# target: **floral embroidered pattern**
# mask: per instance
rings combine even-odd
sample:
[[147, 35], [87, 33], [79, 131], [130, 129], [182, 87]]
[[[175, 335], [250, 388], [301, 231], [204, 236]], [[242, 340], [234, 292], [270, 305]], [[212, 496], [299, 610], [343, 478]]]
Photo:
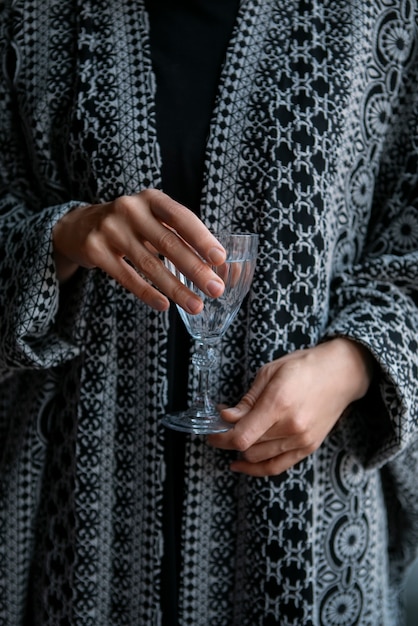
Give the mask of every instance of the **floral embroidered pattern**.
[[[187, 443], [180, 615], [182, 625], [392, 626], [397, 618], [396, 586], [417, 541], [418, 302], [418, 61], [417, 6], [409, 0], [306, 0], [302, 1], [242, 0], [234, 34], [226, 57], [208, 143], [202, 212], [207, 225], [259, 231], [260, 254], [252, 291], [223, 343], [220, 368], [212, 383], [219, 401], [236, 402], [262, 363], [339, 334], [364, 343], [376, 357], [378, 375], [368, 397], [351, 409], [316, 453], [281, 476], [261, 480], [231, 475], [228, 454], [209, 448], [203, 440], [191, 438]], [[167, 386], [167, 315], [152, 313], [99, 271], [81, 272], [60, 292], [56, 281], [50, 240], [53, 224], [72, 206], [160, 185], [160, 160], [155, 127], [155, 80], [150, 63], [148, 18], [141, 1], [6, 0], [0, 12], [1, 66], [6, 74], [0, 84], [0, 427], [1, 445], [0, 524], [0, 625], [17, 626], [29, 611], [35, 625], [73, 624], [91, 626], [161, 624], [162, 501], [164, 478], [162, 416]]]

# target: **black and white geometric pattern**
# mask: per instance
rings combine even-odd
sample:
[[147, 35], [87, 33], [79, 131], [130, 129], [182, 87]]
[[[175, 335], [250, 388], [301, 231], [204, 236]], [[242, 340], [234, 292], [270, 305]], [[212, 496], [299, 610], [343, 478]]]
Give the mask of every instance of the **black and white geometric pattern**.
[[[238, 225], [260, 232], [261, 249], [252, 292], [223, 343], [221, 367], [212, 387], [220, 401], [236, 402], [261, 365], [292, 350], [341, 334], [365, 344], [376, 357], [378, 373], [368, 396], [349, 411], [317, 452], [281, 476], [261, 479], [230, 475], [228, 453], [209, 448], [200, 437], [187, 440], [180, 623], [192, 626], [352, 626], [393, 626], [401, 622], [398, 595], [402, 572], [418, 542], [418, 125], [418, 7], [410, 0], [243, 0], [226, 58], [208, 143], [202, 210], [204, 222], [217, 228]], [[160, 568], [163, 545], [161, 523], [164, 474], [162, 426], [167, 386], [166, 359], [167, 315], [152, 312], [98, 270], [81, 271], [59, 290], [52, 260], [51, 229], [61, 215], [80, 202], [104, 201], [162, 183], [155, 125], [155, 81], [150, 60], [148, 19], [141, 0], [5, 0], [0, 8], [0, 382], [0, 625], [17, 626], [28, 615], [35, 626], [160, 625]]]

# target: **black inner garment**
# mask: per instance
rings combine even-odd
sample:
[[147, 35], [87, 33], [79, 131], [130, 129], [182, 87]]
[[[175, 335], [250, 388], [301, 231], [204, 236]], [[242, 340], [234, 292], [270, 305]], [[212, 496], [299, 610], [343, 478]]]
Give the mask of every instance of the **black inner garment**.
[[[239, 0], [147, 0], [146, 4], [150, 19], [152, 60], [157, 82], [156, 108], [157, 134], [162, 156], [162, 173], [163, 191], [198, 214], [203, 180], [206, 143], [222, 65], [239, 6]], [[184, 480], [184, 452], [186, 435], [167, 430], [165, 448], [167, 479], [165, 484], [163, 522], [164, 538], [164, 556], [161, 575], [163, 612], [163, 626], [177, 625], [177, 607], [180, 565], [180, 533]], [[173, 305], [170, 312], [170, 325], [168, 355], [169, 384], [168, 393], [168, 411], [181, 410], [187, 406], [190, 339]]]

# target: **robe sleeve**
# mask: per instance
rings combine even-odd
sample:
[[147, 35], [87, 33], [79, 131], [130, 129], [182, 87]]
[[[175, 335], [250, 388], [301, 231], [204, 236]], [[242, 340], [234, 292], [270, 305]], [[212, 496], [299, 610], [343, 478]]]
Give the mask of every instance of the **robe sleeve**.
[[[17, 58], [0, 37], [0, 281], [0, 381], [16, 369], [53, 367], [72, 358], [80, 352], [81, 316], [75, 325], [74, 300], [81, 287], [83, 280], [80, 276], [62, 290], [56, 277], [52, 244], [52, 228], [59, 218], [81, 202], [68, 200], [54, 182], [44, 182], [48, 179], [38, 174], [47, 167], [48, 150], [43, 154], [36, 151], [27, 144], [33, 139], [27, 129], [30, 124], [30, 115], [19, 109], [14, 97], [12, 75], [18, 64]], [[4, 27], [5, 21], [0, 24], [0, 36]]]
[[1, 199], [2, 207], [0, 245], [0, 371], [12, 370], [16, 368], [40, 368], [56, 366], [79, 354], [82, 331], [82, 320], [75, 321], [80, 312], [74, 313], [74, 301], [76, 293], [80, 294], [82, 279], [78, 278], [61, 289], [57, 279], [53, 255], [51, 231], [53, 226], [60, 217], [78, 203], [68, 203], [48, 208], [32, 214], [28, 208], [14, 202], [10, 198], [3, 195]]
[[361, 421], [361, 437], [366, 448], [366, 458], [369, 466], [381, 466], [410, 446], [415, 447], [418, 441], [418, 153], [417, 104], [404, 118], [399, 134], [385, 154], [376, 183], [375, 198], [365, 252], [360, 261], [349, 269], [336, 273], [331, 287], [332, 299], [327, 337], [347, 336], [368, 347], [376, 360], [376, 374], [367, 398], [356, 404], [356, 419]]
[[346, 336], [366, 346], [375, 357], [375, 375], [366, 397], [355, 403], [339, 423], [347, 449], [354, 453], [367, 469], [379, 468], [384, 500], [387, 504], [388, 548], [391, 558], [391, 576], [400, 581], [406, 564], [415, 558], [418, 542], [418, 500], [417, 495], [418, 473], [418, 80], [414, 80], [409, 87], [409, 105], [399, 109], [396, 130], [388, 139], [376, 181], [373, 207], [363, 256], [351, 268], [336, 272], [331, 287], [332, 297], [327, 337]]

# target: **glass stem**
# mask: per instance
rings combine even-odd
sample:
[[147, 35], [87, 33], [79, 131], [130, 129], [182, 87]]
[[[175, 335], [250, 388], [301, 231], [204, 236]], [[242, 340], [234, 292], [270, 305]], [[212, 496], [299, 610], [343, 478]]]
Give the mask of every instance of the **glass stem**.
[[198, 387], [193, 403], [199, 413], [203, 415], [209, 415], [216, 411], [215, 405], [210, 398], [209, 389], [210, 385], [209, 380], [211, 370], [216, 361], [216, 350], [203, 341], [197, 343], [197, 348], [192, 358], [192, 361], [198, 372]]

